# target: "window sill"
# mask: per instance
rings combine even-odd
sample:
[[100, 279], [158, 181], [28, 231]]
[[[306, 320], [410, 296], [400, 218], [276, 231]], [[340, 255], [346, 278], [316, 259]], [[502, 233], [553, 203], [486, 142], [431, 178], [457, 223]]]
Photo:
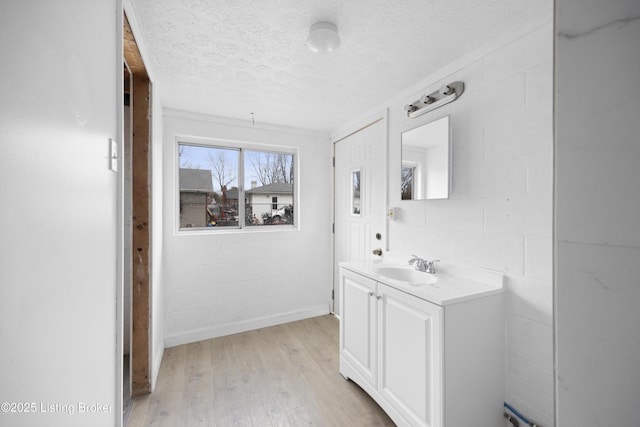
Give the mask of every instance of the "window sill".
[[250, 226], [242, 228], [218, 228], [214, 227], [194, 228], [187, 228], [179, 229], [174, 232], [174, 235], [179, 236], [211, 235], [228, 234], [246, 234], [263, 233], [286, 232], [291, 232], [300, 231], [299, 227], [295, 225], [273, 225], [269, 226]]

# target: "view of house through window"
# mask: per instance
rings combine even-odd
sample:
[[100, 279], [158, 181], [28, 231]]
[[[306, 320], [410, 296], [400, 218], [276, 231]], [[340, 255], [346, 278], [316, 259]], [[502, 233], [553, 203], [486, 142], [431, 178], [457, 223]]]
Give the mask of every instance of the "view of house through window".
[[294, 155], [289, 153], [209, 146], [179, 143], [179, 157], [180, 229], [205, 228], [211, 227], [224, 228], [240, 228], [256, 226], [294, 224]]

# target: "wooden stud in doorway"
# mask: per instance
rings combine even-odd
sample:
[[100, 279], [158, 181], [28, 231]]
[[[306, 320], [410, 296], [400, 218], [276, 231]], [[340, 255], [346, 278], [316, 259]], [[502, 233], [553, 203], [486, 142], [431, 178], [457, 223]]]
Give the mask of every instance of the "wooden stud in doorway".
[[127, 18], [125, 14], [123, 32], [124, 60], [131, 71], [131, 88], [129, 96], [132, 114], [131, 178], [132, 194], [132, 229], [131, 258], [132, 290], [131, 294], [132, 320], [130, 359], [131, 373], [131, 396], [135, 397], [151, 393], [150, 350], [151, 244], [151, 198], [150, 194], [151, 184], [150, 151], [150, 106], [151, 84], [145, 67]]

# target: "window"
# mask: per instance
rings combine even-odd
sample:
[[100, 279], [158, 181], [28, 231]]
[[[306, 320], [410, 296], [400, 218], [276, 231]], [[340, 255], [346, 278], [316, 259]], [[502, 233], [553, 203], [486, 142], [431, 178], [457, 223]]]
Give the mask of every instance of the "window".
[[283, 225], [294, 225], [294, 153], [241, 147], [227, 147], [178, 142], [179, 160], [179, 230], [200, 229], [239, 229], [253, 227]]
[[415, 167], [411, 166], [407, 166], [403, 165], [401, 172], [401, 200], [413, 200], [414, 196], [414, 183]]
[[351, 210], [352, 214], [356, 215], [360, 215], [361, 212], [360, 207], [360, 201], [361, 196], [360, 185], [360, 170], [352, 171], [352, 205]]

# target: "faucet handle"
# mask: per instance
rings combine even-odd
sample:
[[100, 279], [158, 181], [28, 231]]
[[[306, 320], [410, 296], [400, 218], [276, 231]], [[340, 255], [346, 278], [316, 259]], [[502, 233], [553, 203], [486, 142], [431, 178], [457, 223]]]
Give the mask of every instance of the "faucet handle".
[[410, 264], [412, 264], [416, 262], [421, 263], [419, 262], [424, 262], [424, 260], [416, 255], [410, 255], [413, 257], [408, 260], [409, 265]]
[[427, 265], [427, 272], [433, 274], [437, 273], [436, 272], [434, 263], [439, 262], [441, 261], [439, 259], [437, 260], [426, 261]]

